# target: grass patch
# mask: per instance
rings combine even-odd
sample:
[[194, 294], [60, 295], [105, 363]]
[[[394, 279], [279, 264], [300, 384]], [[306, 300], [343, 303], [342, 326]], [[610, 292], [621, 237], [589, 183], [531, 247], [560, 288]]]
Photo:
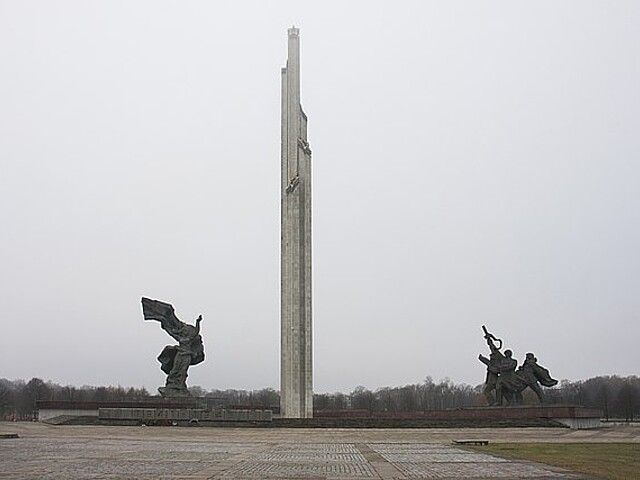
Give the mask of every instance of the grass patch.
[[640, 444], [634, 443], [501, 443], [478, 447], [472, 447], [475, 451], [494, 454], [503, 457], [528, 460], [547, 464], [590, 475], [613, 480], [640, 478]]

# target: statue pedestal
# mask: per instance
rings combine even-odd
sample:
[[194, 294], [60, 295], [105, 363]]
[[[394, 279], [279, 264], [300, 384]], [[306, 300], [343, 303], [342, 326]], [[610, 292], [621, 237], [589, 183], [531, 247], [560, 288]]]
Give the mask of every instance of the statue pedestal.
[[114, 425], [125, 425], [129, 424], [155, 426], [186, 425], [193, 424], [209, 426], [238, 426], [238, 424], [249, 424], [270, 423], [272, 419], [272, 410], [245, 410], [223, 409], [183, 408], [100, 408], [98, 414], [99, 423]]
[[186, 398], [190, 398], [191, 396], [187, 388], [182, 389], [167, 387], [158, 387], [158, 391], [164, 399], [172, 399], [179, 398], [183, 399]]
[[560, 405], [543, 404], [537, 405], [495, 406], [462, 408], [454, 410], [444, 411], [453, 418], [467, 419], [472, 420], [479, 419], [498, 422], [510, 420], [511, 421], [544, 420], [554, 423], [558, 423], [567, 427], [580, 429], [587, 428], [597, 428], [601, 426], [600, 421], [602, 414], [601, 410], [591, 409], [575, 405]]
[[136, 401], [108, 402], [41, 401], [37, 402], [38, 421], [54, 424], [95, 424], [118, 425], [184, 425], [237, 426], [245, 424], [250, 425], [269, 423], [272, 421], [272, 410], [249, 409], [241, 410], [220, 408], [213, 405], [214, 399], [206, 398], [189, 397], [187, 398], [152, 398]]
[[504, 427], [566, 427], [579, 429], [600, 427], [601, 411], [574, 405], [543, 405], [467, 407], [441, 410], [431, 410], [415, 412], [371, 412], [363, 410], [315, 411], [313, 419], [301, 420], [274, 419], [274, 425], [280, 426], [337, 427], [420, 428], [454, 428], [477, 427], [481, 428]]

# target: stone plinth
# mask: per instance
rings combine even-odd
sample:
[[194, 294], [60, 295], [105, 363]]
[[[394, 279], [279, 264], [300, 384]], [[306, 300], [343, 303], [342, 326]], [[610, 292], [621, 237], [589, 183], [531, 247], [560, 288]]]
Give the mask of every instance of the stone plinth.
[[599, 428], [602, 411], [574, 405], [528, 405], [524, 406], [469, 407], [441, 410], [431, 410], [415, 412], [370, 412], [363, 410], [316, 411], [313, 421], [295, 423], [278, 420], [278, 426], [340, 427], [393, 427], [397, 428], [446, 427], [502, 427], [565, 426], [576, 429]]
[[109, 423], [117, 423], [121, 421], [131, 421], [136, 423], [155, 424], [193, 422], [203, 423], [212, 422], [232, 423], [237, 422], [271, 422], [273, 413], [269, 410], [239, 410], [182, 408], [100, 408], [98, 414], [99, 420]]
[[135, 424], [169, 424], [196, 421], [206, 424], [211, 423], [230, 424], [239, 423], [267, 423], [272, 421], [272, 411], [260, 409], [228, 409], [211, 406], [211, 398], [191, 398], [171, 399], [153, 398], [136, 401], [106, 402], [43, 401], [37, 402], [38, 420], [43, 422], [55, 424], [80, 423]]

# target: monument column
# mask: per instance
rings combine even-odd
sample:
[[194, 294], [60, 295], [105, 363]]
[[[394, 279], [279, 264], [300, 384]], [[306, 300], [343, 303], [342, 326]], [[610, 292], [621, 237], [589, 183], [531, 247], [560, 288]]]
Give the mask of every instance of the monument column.
[[300, 75], [299, 30], [295, 27], [288, 29], [288, 59], [282, 71], [281, 148], [281, 374], [280, 405], [282, 418], [311, 418], [313, 414], [312, 324], [311, 217], [311, 152], [307, 139], [307, 118], [300, 104]]

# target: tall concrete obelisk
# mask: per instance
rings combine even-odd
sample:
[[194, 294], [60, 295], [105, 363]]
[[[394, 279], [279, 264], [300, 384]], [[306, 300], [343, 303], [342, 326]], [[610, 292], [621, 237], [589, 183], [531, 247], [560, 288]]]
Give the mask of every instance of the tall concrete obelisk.
[[311, 217], [311, 152], [307, 139], [307, 118], [300, 105], [300, 63], [299, 30], [295, 27], [288, 29], [288, 57], [286, 65], [282, 70], [281, 151], [281, 389], [281, 416], [289, 418], [309, 418], [313, 416], [312, 322]]

